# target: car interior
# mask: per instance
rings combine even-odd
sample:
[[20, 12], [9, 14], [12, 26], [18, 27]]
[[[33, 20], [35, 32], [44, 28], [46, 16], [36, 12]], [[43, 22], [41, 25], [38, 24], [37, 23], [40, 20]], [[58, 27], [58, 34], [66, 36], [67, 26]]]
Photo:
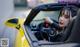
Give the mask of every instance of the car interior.
[[[28, 35], [31, 41], [30, 41], [33, 46], [34, 47], [39, 47], [37, 46], [45, 47], [43, 46], [50, 47], [48, 46], [53, 47], [54, 45], [54, 47], [58, 46], [56, 47], [63, 47], [61, 46], [65, 47], [63, 46], [68, 47], [79, 47], [80, 45], [80, 39], [79, 34], [80, 36], [80, 29], [79, 31], [80, 25], [80, 10], [76, 12], [76, 14], [73, 13], [75, 12], [73, 9], [72, 13], [74, 14], [72, 15], [77, 17], [73, 19], [70, 23], [68, 27], [64, 32], [62, 35], [61, 39], [60, 37], [61, 41], [51, 41], [47, 40], [49, 41], [41, 40], [37, 39], [35, 35], [35, 33], [39, 31], [40, 28], [38, 29], [40, 23], [44, 21], [44, 19], [36, 20], [33, 19], [31, 23], [27, 25], [24, 25]], [[58, 28], [56, 27], [58, 27], [57, 23], [58, 25], [58, 18], [57, 20], [53, 19], [52, 19], [54, 22], [54, 27]], [[39, 34], [36, 35], [41, 39], [39, 36]], [[52, 35], [53, 38], [51, 40], [55, 37], [53, 36]], [[56, 38], [58, 38], [57, 35]], [[47, 30], [49, 31], [48, 28]], [[47, 36], [46, 33], [45, 35]], [[51, 37], [50, 35], [49, 38]], [[57, 17], [58, 17], [58, 16], [57, 15]], [[40, 18], [40, 17], [39, 16], [39, 18]], [[44, 31], [44, 30], [43, 29], [43, 31]], [[50, 29], [50, 31], [51, 31], [51, 30]], [[49, 33], [49, 32], [48, 31], [48, 33]]]

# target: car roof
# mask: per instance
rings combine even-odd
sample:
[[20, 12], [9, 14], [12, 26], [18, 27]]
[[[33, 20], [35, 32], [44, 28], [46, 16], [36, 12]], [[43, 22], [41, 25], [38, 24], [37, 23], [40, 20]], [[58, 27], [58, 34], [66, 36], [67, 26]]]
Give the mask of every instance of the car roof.
[[30, 23], [37, 14], [41, 11], [55, 11], [60, 10], [64, 7], [68, 7], [71, 8], [75, 6], [79, 7], [79, 4], [72, 4], [68, 3], [70, 4], [62, 3], [53, 3], [49, 4], [44, 4], [36, 7], [32, 9], [27, 18], [26, 17], [26, 22], [25, 20], [24, 25], [26, 25], [30, 24]]

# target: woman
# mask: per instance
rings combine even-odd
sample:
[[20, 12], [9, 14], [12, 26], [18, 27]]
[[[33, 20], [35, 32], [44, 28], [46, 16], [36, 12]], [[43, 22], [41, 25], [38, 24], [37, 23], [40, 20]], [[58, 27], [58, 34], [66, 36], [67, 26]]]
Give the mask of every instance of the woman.
[[61, 30], [59, 31], [58, 29], [58, 32], [60, 32], [66, 29], [70, 22], [72, 18], [72, 15], [70, 9], [67, 8], [63, 8], [60, 13], [59, 20], [59, 26]]
[[62, 37], [66, 28], [67, 28], [69, 24], [72, 19], [72, 15], [70, 9], [66, 8], [63, 8], [60, 13], [59, 20], [59, 29], [57, 29], [57, 35], [55, 36], [53, 41], [65, 41], [61, 39], [64, 37]]

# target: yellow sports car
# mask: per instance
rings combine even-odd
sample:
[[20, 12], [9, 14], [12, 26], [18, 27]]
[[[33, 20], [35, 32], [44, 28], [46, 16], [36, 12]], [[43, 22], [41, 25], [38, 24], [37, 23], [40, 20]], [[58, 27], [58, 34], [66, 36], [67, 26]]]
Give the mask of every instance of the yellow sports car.
[[[57, 47], [62, 47], [62, 45], [65, 47], [67, 46], [68, 47], [68, 46], [71, 47], [77, 45], [77, 43], [76, 45], [74, 41], [73, 40], [74, 44], [72, 42], [71, 44], [67, 43], [65, 44], [64, 42], [67, 40], [60, 42], [55, 42], [54, 39], [53, 39], [56, 33], [55, 32], [53, 33], [51, 32], [52, 30], [48, 28], [44, 28], [43, 26], [39, 27], [40, 23], [42, 23], [43, 22], [45, 17], [49, 17], [53, 20], [51, 21], [54, 21], [54, 26], [51, 28], [57, 28], [58, 26], [57, 27], [58, 21], [58, 19], [61, 9], [65, 7], [70, 8], [71, 12], [72, 10], [73, 16], [76, 15], [78, 9], [79, 8], [75, 6], [77, 5], [71, 4], [65, 4], [58, 3], [54, 4], [49, 4], [41, 5], [37, 7], [36, 7], [33, 9], [31, 11], [26, 19], [26, 20], [20, 18], [18, 19], [19, 18], [14, 18], [10, 19], [5, 22], [5, 25], [11, 27], [9, 28], [14, 28], [18, 30], [18, 32], [16, 36], [16, 39], [14, 45], [16, 47], [54, 47], [59, 46]], [[46, 34], [41, 36], [39, 36], [43, 33], [39, 34], [36, 32], [42, 32], [41, 31], [46, 33]], [[43, 39], [46, 38], [44, 36], [46, 35], [48, 38], [47, 39]], [[60, 45], [58, 44], [63, 44], [61, 45]]]

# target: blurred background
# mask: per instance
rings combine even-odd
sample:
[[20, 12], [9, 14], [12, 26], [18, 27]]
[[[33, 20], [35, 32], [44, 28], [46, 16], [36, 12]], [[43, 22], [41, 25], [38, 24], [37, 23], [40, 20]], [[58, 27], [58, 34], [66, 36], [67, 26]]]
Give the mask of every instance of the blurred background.
[[15, 7], [22, 7], [20, 6], [25, 7], [27, 7], [25, 6], [32, 8], [39, 5], [49, 3], [56, 3], [58, 1], [56, 0], [14, 0], [14, 3]]

